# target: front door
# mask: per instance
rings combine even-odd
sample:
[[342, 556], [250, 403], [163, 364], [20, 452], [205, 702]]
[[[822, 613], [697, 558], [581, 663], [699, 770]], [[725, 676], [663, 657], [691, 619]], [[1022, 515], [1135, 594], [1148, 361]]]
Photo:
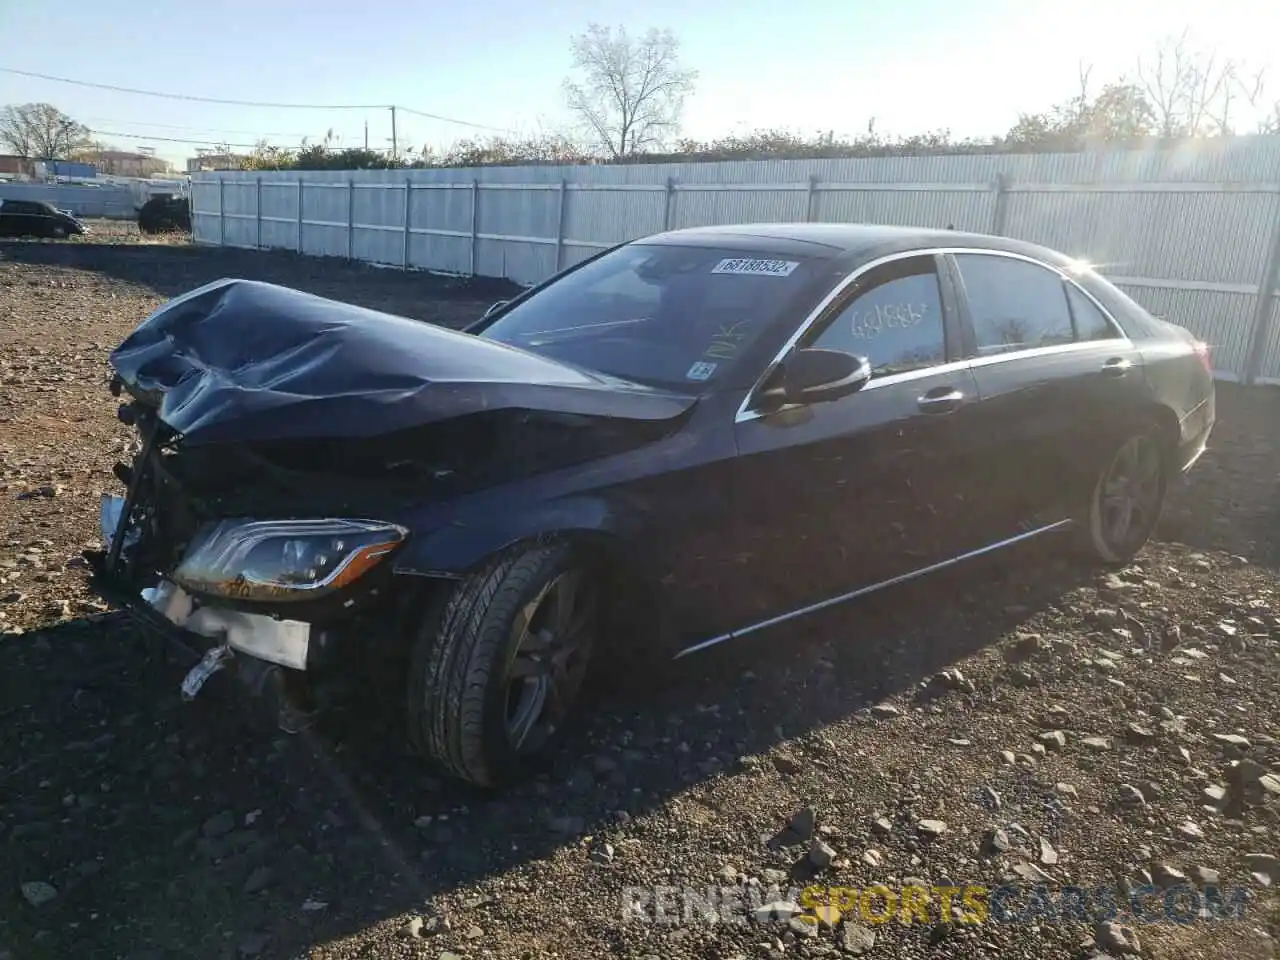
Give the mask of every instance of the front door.
[[959, 349], [950, 287], [938, 268], [942, 261], [929, 254], [893, 259], [857, 277], [799, 344], [836, 349], [870, 358], [874, 377], [861, 391], [838, 400], [788, 408], [763, 416], [746, 409], [735, 426], [738, 450], [734, 480], [740, 621], [738, 629], [920, 570], [982, 544], [982, 532], [975, 528], [970, 501], [980, 494], [973, 481], [977, 467], [970, 453], [978, 391], [968, 364], [954, 359]]

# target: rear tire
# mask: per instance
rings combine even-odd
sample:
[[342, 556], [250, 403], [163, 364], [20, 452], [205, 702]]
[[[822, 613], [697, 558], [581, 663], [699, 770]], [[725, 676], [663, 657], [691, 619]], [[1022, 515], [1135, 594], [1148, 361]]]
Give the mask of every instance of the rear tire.
[[1082, 527], [1082, 549], [1092, 560], [1113, 566], [1126, 565], [1148, 542], [1155, 529], [1162, 511], [1168, 484], [1169, 459], [1160, 433], [1153, 426], [1133, 432], [1115, 449], [1100, 471], [1092, 491], [1087, 514]]
[[514, 549], [498, 556], [457, 585], [421, 629], [413, 650], [408, 687], [409, 737], [418, 751], [454, 776], [484, 787], [498, 786], [524, 778], [546, 764], [564, 738], [576, 710], [601, 621], [601, 594], [598, 578], [584, 566], [567, 542]]

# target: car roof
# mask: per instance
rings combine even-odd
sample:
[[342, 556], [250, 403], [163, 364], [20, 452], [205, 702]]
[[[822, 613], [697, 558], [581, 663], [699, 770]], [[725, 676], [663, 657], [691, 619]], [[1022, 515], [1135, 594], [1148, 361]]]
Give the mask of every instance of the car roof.
[[633, 242], [643, 244], [667, 244], [719, 248], [770, 255], [793, 255], [841, 261], [841, 269], [851, 269], [882, 256], [934, 248], [950, 248], [988, 250], [1019, 254], [1073, 274], [1076, 281], [1100, 300], [1129, 336], [1165, 336], [1161, 323], [1149, 317], [1141, 306], [1103, 276], [1091, 270], [1079, 272], [1080, 262], [1057, 250], [1014, 238], [948, 229], [877, 224], [800, 222], [796, 223], [753, 223], [687, 228], [656, 234]]
[[39, 207], [43, 209], [47, 209], [58, 210], [48, 201], [36, 199], [8, 198], [0, 202], [0, 204], [15, 204]]
[[1020, 253], [1058, 265], [1069, 260], [1063, 254], [1037, 245], [1009, 238], [950, 229], [858, 223], [753, 223], [698, 227], [669, 231], [640, 239], [637, 243], [720, 247], [756, 251], [772, 251], [830, 259], [839, 258], [856, 259], [900, 251], [936, 247], [968, 247]]

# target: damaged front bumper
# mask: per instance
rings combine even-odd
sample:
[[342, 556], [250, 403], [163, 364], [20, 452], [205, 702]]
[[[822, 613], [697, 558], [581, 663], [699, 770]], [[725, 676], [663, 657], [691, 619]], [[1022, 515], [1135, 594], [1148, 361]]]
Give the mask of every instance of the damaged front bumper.
[[208, 606], [197, 606], [195, 600], [179, 586], [169, 581], [163, 581], [160, 585], [143, 591], [142, 599], [174, 625], [205, 638], [220, 640], [232, 650], [253, 656], [265, 661], [298, 670], [307, 670], [307, 657], [310, 640], [311, 624], [302, 621], [277, 619], [266, 616]]
[[130, 463], [117, 463], [113, 472], [126, 488], [126, 496], [102, 495], [99, 513], [104, 549], [84, 553], [91, 570], [90, 589], [198, 660], [183, 682], [182, 695], [190, 700], [213, 674], [226, 670], [248, 680], [254, 692], [283, 691], [281, 726], [300, 729], [301, 717], [336, 704], [355, 688], [362, 665], [392, 645], [379, 640], [402, 625], [391, 587], [393, 568], [387, 561], [407, 538], [408, 529], [385, 521], [346, 518], [327, 512], [344, 506], [328, 496], [309, 501], [278, 473], [254, 488], [253, 456], [232, 444], [219, 451], [184, 449], [182, 438], [159, 419], [147, 398], [139, 397], [119, 409], [121, 422], [137, 427], [143, 444]]
[[[129, 614], [136, 623], [170, 643], [187, 658], [197, 660], [181, 682], [182, 698], [192, 700], [212, 675], [224, 670], [235, 675], [253, 694], [274, 702], [280, 729], [295, 733], [310, 726], [317, 714], [308, 692], [298, 679], [309, 668], [312, 624], [208, 606], [202, 606], [179, 586], [167, 580], [139, 592], [110, 570], [108, 560], [125, 503], [124, 498], [103, 494], [100, 516], [106, 550], [84, 553], [90, 569], [89, 587], [96, 595]], [[128, 530], [125, 546], [137, 531]]]
[[[146, 588], [136, 597], [117, 597], [131, 612], [142, 613], [154, 625], [174, 628], [187, 646], [207, 646], [209, 641], [219, 641], [235, 651], [295, 670], [307, 670], [311, 623], [283, 619], [213, 606], [201, 605], [177, 584], [163, 579], [157, 586]], [[125, 502], [123, 497], [103, 495], [100, 514], [103, 537], [109, 548], [118, 528]], [[125, 592], [123, 585], [106, 583], [105, 554], [94, 570], [101, 584], [120, 594]], [[126, 540], [136, 532], [129, 530]], [[188, 638], [195, 639], [195, 644], [188, 643]]]

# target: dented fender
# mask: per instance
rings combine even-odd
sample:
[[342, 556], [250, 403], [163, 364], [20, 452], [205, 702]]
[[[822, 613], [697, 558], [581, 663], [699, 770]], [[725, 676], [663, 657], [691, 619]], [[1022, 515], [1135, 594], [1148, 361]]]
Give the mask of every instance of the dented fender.
[[511, 511], [495, 510], [476, 513], [415, 535], [397, 556], [394, 569], [395, 574], [459, 578], [478, 567], [489, 557], [519, 542], [560, 535], [602, 537], [608, 540], [620, 540], [633, 534], [639, 527], [640, 519], [631, 511], [623, 511], [602, 496], [574, 496], [551, 501], [537, 502]]

